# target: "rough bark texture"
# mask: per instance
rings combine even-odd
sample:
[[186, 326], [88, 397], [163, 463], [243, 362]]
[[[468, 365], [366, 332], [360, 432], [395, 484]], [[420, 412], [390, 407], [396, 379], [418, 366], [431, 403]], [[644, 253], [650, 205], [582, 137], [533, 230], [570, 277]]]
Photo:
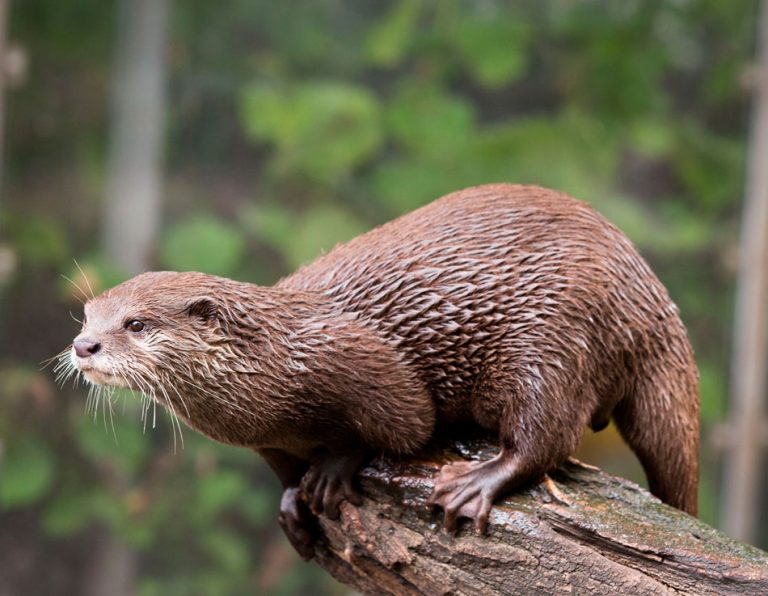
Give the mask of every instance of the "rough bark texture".
[[457, 443], [410, 461], [396, 462], [379, 458], [358, 475], [367, 502], [360, 508], [344, 503], [341, 519], [335, 523], [322, 516], [320, 522], [326, 538], [317, 546], [316, 561], [336, 578], [366, 594], [548, 594], [564, 592], [599, 594], [768, 594], [768, 554], [756, 548], [734, 541], [698, 520], [664, 504], [637, 485], [574, 462], [552, 474], [556, 493], [540, 485], [509, 496], [493, 508], [487, 535], [479, 538], [468, 524], [461, 526], [456, 536], [447, 535], [441, 528], [441, 512], [431, 512], [425, 503], [440, 465], [455, 458], [488, 458], [494, 450], [481, 441]]

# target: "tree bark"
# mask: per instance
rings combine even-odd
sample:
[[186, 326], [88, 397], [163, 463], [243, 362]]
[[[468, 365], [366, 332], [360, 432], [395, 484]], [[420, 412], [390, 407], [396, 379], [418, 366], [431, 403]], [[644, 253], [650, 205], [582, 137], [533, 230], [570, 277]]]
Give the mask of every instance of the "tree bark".
[[442, 513], [430, 511], [426, 503], [439, 467], [454, 459], [487, 459], [494, 450], [481, 440], [453, 444], [413, 460], [399, 462], [378, 458], [358, 474], [367, 502], [358, 508], [344, 502], [340, 520], [333, 522], [321, 515], [320, 523], [324, 536], [316, 548], [316, 561], [340, 581], [366, 594], [543, 594], [565, 592], [599, 594], [768, 594], [768, 553], [738, 542], [692, 517], [666, 505], [635, 484], [573, 461], [550, 475], [556, 490], [547, 490], [543, 484], [510, 495], [494, 506], [486, 536], [477, 536], [467, 522], [454, 537], [442, 530]]

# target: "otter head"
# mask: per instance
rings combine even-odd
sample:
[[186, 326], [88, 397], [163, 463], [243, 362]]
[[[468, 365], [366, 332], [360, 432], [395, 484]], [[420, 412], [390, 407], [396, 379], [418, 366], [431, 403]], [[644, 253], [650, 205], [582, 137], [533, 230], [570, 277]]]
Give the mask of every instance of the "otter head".
[[189, 370], [215, 346], [220, 336], [219, 312], [212, 281], [218, 279], [199, 273], [150, 272], [135, 277], [99, 295], [85, 304], [82, 330], [73, 342], [69, 356], [71, 364], [93, 384], [131, 388], [150, 395], [177, 386], [178, 376]]

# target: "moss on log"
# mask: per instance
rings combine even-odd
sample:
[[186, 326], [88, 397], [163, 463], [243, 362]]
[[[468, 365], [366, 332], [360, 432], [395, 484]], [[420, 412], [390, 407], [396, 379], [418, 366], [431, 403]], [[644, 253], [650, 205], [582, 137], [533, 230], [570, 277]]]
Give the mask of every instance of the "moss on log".
[[572, 461], [551, 475], [559, 496], [540, 485], [510, 495], [494, 506], [486, 536], [477, 536], [467, 521], [453, 537], [441, 529], [442, 514], [425, 505], [440, 465], [455, 459], [484, 459], [493, 455], [493, 449], [481, 441], [458, 442], [404, 462], [378, 458], [358, 474], [367, 502], [360, 508], [344, 503], [340, 520], [333, 522], [322, 516], [320, 523], [325, 536], [316, 549], [316, 561], [339, 580], [366, 594], [548, 594], [564, 592], [598, 594], [768, 594], [768, 553], [729, 538], [700, 521], [666, 505], [635, 484]]

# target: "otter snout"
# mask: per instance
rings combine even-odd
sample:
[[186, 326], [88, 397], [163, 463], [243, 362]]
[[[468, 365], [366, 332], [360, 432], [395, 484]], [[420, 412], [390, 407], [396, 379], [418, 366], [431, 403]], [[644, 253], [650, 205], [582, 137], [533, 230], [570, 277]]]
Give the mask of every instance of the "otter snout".
[[86, 358], [98, 352], [101, 348], [101, 344], [88, 338], [81, 338], [79, 337], [74, 340], [73, 345], [76, 355], [81, 358]]

